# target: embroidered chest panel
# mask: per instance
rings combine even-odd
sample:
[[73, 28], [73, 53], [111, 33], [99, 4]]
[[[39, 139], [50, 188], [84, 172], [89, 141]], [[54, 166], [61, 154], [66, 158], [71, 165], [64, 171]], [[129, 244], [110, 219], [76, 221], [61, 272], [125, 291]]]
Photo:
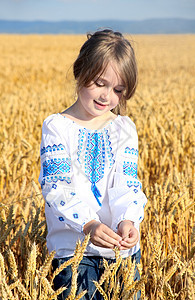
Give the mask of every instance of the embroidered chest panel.
[[77, 159], [79, 164], [83, 165], [84, 170], [85, 174], [88, 178], [91, 183], [91, 189], [99, 205], [101, 205], [99, 198], [101, 194], [96, 185], [104, 176], [105, 171], [105, 167], [111, 168], [114, 164], [114, 160], [112, 151], [112, 147], [109, 134], [107, 129], [105, 129], [100, 132], [95, 131], [93, 132], [89, 132], [84, 128], [79, 130], [78, 141], [78, 146]]

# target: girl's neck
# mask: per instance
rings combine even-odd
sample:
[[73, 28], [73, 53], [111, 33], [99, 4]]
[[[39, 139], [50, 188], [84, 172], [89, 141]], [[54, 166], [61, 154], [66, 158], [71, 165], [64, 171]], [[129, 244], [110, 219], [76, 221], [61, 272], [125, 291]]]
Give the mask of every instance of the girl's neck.
[[64, 111], [61, 114], [67, 117], [76, 123], [89, 129], [94, 130], [103, 128], [110, 122], [116, 118], [117, 118], [117, 115], [114, 114], [110, 111], [109, 111], [102, 115], [98, 116], [88, 116], [80, 114], [80, 112], [76, 104], [74, 102], [74, 104]]

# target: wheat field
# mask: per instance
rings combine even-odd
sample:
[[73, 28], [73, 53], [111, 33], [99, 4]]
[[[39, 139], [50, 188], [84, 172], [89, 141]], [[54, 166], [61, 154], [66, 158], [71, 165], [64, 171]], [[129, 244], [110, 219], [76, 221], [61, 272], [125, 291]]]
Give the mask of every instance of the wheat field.
[[[122, 261], [116, 248], [116, 263], [109, 266], [104, 260], [105, 271], [99, 282], [95, 282], [97, 289], [101, 292], [103, 299], [133, 299], [135, 292], [141, 289], [143, 299], [195, 299], [195, 222], [194, 147], [195, 134], [194, 129], [195, 67], [195, 35], [136, 35], [127, 37], [132, 41], [136, 53], [139, 72], [139, 83], [135, 96], [128, 102], [127, 113], [136, 124], [139, 138], [139, 159], [138, 174], [148, 201], [145, 211], [145, 218], [141, 225], [141, 241], [142, 263], [138, 266], [141, 278], [137, 283], [133, 281], [134, 266], [130, 260]], [[73, 79], [72, 66], [80, 47], [85, 40], [85, 36], [58, 35], [54, 36], [44, 35], [0, 35], [0, 205], [0, 299], [38, 299], [43, 300], [56, 299], [60, 291], [53, 291], [53, 279], [57, 273], [51, 274], [51, 263], [54, 253], [48, 255], [45, 242], [46, 228], [44, 213], [44, 202], [38, 180], [40, 166], [39, 151], [41, 136], [41, 128], [43, 121], [48, 115], [62, 111], [75, 100], [75, 83]], [[77, 242], [74, 258], [70, 261], [73, 272], [72, 288], [68, 299], [81, 299], [86, 292], [76, 295], [77, 267], [81, 259], [89, 237], [82, 242]], [[124, 286], [123, 291], [118, 281], [121, 275]]]

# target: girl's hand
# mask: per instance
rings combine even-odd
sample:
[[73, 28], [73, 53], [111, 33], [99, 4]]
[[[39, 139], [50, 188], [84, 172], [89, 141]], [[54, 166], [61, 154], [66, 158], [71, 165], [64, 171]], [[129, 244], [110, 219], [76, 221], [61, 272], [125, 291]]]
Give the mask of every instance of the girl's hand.
[[126, 250], [131, 248], [135, 246], [139, 240], [139, 234], [136, 228], [134, 227], [133, 222], [132, 222], [129, 220], [125, 220], [121, 222], [120, 222], [118, 226], [118, 230], [117, 232], [122, 238], [122, 242], [121, 240], [119, 249], [122, 250]]
[[83, 230], [84, 234], [90, 234], [90, 241], [96, 246], [113, 249], [115, 246], [120, 247], [120, 241], [122, 241], [122, 238], [116, 233], [112, 230], [106, 225], [97, 221], [93, 220], [84, 225], [84, 229]]

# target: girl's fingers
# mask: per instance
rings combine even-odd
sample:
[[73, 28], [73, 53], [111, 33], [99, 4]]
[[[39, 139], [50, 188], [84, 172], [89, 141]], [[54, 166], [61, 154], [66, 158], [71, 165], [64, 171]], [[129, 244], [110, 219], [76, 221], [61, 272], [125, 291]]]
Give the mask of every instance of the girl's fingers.
[[120, 248], [121, 250], [128, 249], [134, 247], [137, 243], [139, 239], [139, 237], [132, 237], [134, 238], [130, 237], [132, 238], [124, 238], [126, 239], [120, 242], [121, 247]]
[[110, 244], [114, 246], [120, 246], [120, 241], [122, 240], [119, 236], [119, 239], [117, 235], [116, 239], [114, 235], [114, 237], [111, 237], [111, 236], [104, 233], [102, 235], [102, 240], [104, 240], [104, 241], [109, 243]]
[[106, 233], [104, 232], [102, 232], [101, 235], [95, 237], [94, 240], [95, 245], [97, 245], [101, 247], [111, 248], [115, 248], [113, 247], [118, 246], [119, 248], [120, 244], [119, 241], [121, 240], [120, 236], [119, 239], [117, 234], [116, 237], [118, 239], [115, 239], [115, 235], [112, 236], [114, 237], [112, 237]]
[[113, 237], [112, 238], [117, 240], [121, 240], [121, 237], [111, 229], [107, 226], [105, 225], [103, 225], [102, 230], [102, 232], [109, 236], [109, 237]]
[[108, 242], [104, 240], [100, 240], [102, 239], [94, 241], [94, 243], [93, 243], [95, 246], [107, 248], [113, 249], [115, 246], [116, 245], [112, 245], [114, 244]]
[[91, 238], [92, 239], [90, 239], [93, 244], [100, 247], [110, 248], [114, 248], [116, 246], [120, 247], [120, 243], [119, 243], [122, 239], [121, 237], [107, 226], [105, 224], [101, 224], [96, 222], [97, 223], [92, 223]]

